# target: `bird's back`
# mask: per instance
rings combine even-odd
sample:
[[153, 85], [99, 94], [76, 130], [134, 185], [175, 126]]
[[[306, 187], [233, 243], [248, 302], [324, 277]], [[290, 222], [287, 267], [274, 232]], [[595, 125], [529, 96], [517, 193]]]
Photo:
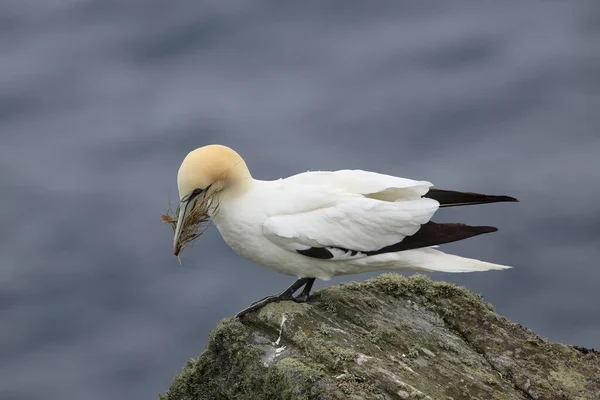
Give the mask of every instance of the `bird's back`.
[[358, 170], [340, 170], [338, 171], [311, 171], [294, 175], [280, 181], [286, 185], [296, 185], [321, 186], [330, 189], [336, 189], [348, 193], [357, 194], [384, 201], [410, 200], [419, 198], [427, 193], [432, 184], [427, 181], [421, 181], [387, 175], [368, 171]]

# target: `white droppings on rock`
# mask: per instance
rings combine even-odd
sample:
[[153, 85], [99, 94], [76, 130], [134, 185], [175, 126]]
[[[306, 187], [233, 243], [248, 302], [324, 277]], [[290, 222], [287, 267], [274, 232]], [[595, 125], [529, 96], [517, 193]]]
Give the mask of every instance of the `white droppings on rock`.
[[286, 350], [286, 345], [279, 346], [282, 339], [282, 335], [285, 323], [287, 319], [285, 314], [282, 315], [282, 320], [280, 324], [280, 328], [278, 337], [276, 341], [271, 343], [272, 346], [262, 346], [265, 352], [265, 354], [262, 359], [263, 365], [266, 367], [270, 366], [275, 360], [281, 354]]
[[282, 320], [280, 324], [280, 328], [279, 335], [278, 339], [273, 344], [274, 346], [278, 346], [280, 342], [282, 337], [282, 333], [284, 328], [284, 325], [287, 319], [285, 314], [282, 315]]
[[265, 367], [269, 367], [275, 360], [276, 358], [279, 354], [277, 353], [277, 349], [271, 346], [261, 346], [264, 351], [264, 355], [262, 359], [262, 363]]

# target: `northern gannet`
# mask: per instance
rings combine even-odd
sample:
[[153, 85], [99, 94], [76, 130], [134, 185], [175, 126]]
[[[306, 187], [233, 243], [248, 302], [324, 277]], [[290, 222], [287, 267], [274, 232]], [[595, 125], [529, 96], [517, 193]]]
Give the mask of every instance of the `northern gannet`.
[[[272, 181], [254, 179], [241, 156], [231, 148], [220, 145], [208, 145], [192, 151], [185, 157], [178, 171], [177, 180], [180, 203], [174, 239], [175, 253], [185, 219], [198, 201], [216, 201], [217, 207], [209, 207], [210, 216], [226, 243], [239, 255], [275, 271], [299, 278], [281, 293], [259, 300], [238, 313], [238, 318], [271, 302], [284, 300], [307, 301], [315, 278], [327, 280], [335, 276], [382, 270], [401, 270], [467, 272], [505, 269], [510, 267], [447, 254], [432, 247], [495, 231], [496, 227], [432, 222], [431, 218], [440, 207], [444, 207], [515, 201], [513, 197], [434, 189], [432, 183], [360, 170], [311, 171]], [[301, 293], [293, 296], [302, 287]]]

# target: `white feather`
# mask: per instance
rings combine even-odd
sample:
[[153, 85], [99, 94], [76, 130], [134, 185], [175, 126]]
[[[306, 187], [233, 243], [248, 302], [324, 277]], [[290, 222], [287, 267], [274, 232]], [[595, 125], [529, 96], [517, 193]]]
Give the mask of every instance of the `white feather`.
[[310, 247], [334, 247], [362, 251], [373, 251], [399, 242], [407, 236], [415, 234], [422, 224], [427, 223], [439, 207], [439, 203], [435, 200], [424, 198], [417, 200], [386, 202], [368, 198], [340, 194], [336, 202], [326, 207], [304, 212], [269, 217], [264, 223], [263, 228], [264, 235], [277, 244], [289, 250], [294, 250]]
[[418, 199], [426, 193], [433, 184], [427, 181], [419, 181], [366, 171], [360, 170], [340, 170], [338, 171], [311, 171], [292, 176], [283, 180], [287, 184], [293, 185], [324, 186], [329, 189], [335, 188], [340, 189], [346, 193], [351, 193], [365, 195], [378, 195], [384, 197], [386, 201], [393, 201], [397, 199]]
[[[325, 280], [337, 275], [353, 274], [367, 271], [403, 269], [410, 270], [462, 272], [509, 268], [502, 266], [445, 254], [430, 247], [368, 256], [361, 252], [373, 251], [396, 243], [417, 232], [421, 225], [427, 223], [438, 209], [439, 203], [432, 199], [422, 197], [433, 184], [425, 181], [418, 181], [358, 170], [344, 170], [333, 172], [309, 172], [274, 181], [253, 180], [242, 196], [224, 194], [219, 200], [219, 213], [213, 216], [214, 222], [230, 247], [239, 254], [259, 264], [283, 273], [300, 277], [316, 277]], [[322, 260], [297, 253], [312, 247], [327, 248], [334, 257]]]

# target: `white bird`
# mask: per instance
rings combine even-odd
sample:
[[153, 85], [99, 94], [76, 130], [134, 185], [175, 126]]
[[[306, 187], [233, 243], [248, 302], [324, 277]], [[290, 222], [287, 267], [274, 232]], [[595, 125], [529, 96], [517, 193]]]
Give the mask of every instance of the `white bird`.
[[[178, 171], [177, 182], [181, 204], [174, 239], [175, 249], [186, 217], [198, 201], [216, 201], [217, 207], [210, 207], [211, 219], [228, 245], [241, 256], [277, 272], [297, 277], [297, 281], [281, 293], [261, 299], [239, 313], [240, 317], [271, 302], [284, 300], [307, 301], [315, 278], [327, 280], [335, 276], [382, 270], [401, 270], [467, 272], [505, 269], [510, 267], [447, 254], [432, 247], [495, 231], [495, 227], [432, 222], [431, 218], [440, 207], [516, 201], [513, 197], [433, 189], [431, 182], [414, 180], [359, 170], [342, 170], [330, 172], [307, 172], [272, 181], [254, 179], [241, 156], [230, 148], [220, 145], [209, 145], [194, 150], [185, 157]], [[300, 295], [293, 294], [304, 286]]]

